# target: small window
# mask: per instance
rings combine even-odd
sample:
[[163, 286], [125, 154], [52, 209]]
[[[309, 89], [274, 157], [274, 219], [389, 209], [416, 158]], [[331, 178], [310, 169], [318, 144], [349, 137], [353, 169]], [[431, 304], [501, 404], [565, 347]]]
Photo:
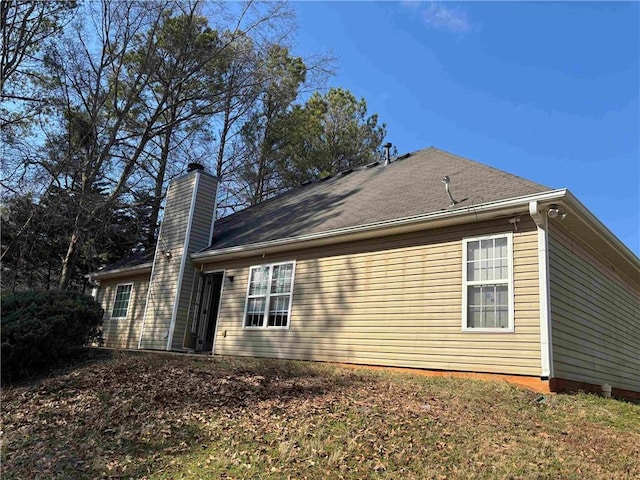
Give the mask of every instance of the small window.
[[294, 262], [256, 266], [250, 268], [247, 297], [244, 320], [244, 327], [266, 328], [273, 327], [287, 328], [289, 324], [294, 273]]
[[127, 284], [125, 285], [118, 285], [117, 287], [116, 294], [111, 317], [114, 318], [125, 318], [127, 315], [128, 309], [132, 288], [132, 284]]
[[513, 331], [513, 311], [512, 234], [507, 234], [497, 235], [463, 240], [463, 330], [476, 331]]

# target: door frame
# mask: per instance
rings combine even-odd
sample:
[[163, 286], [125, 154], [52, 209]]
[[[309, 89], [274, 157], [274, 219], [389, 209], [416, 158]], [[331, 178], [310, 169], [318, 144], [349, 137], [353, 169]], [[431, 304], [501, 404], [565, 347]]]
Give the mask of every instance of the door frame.
[[[201, 313], [202, 297], [204, 293], [205, 285], [205, 275], [199, 270], [194, 271], [194, 280], [189, 307], [189, 312], [187, 318], [187, 326], [183, 342], [183, 348], [189, 351], [196, 352], [198, 323], [200, 318]], [[193, 340], [193, 346], [191, 343]]]
[[205, 276], [215, 274], [222, 274], [222, 279], [220, 289], [220, 299], [218, 303], [217, 311], [215, 313], [216, 317], [215, 328], [214, 328], [212, 344], [211, 355], [215, 354], [216, 341], [219, 323], [219, 316], [222, 304], [223, 297], [224, 293], [224, 288], [226, 281], [227, 277], [225, 269], [217, 269], [213, 270], [204, 270], [200, 272]]

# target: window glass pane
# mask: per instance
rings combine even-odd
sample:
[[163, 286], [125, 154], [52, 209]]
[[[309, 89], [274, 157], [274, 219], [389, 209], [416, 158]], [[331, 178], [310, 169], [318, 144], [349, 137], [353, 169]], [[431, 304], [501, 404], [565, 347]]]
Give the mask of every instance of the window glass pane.
[[495, 287], [493, 286], [483, 286], [483, 306], [493, 306], [495, 303]]
[[508, 259], [506, 258], [496, 259], [495, 270], [495, 279], [500, 280], [508, 280]]
[[480, 279], [480, 262], [471, 262], [467, 264], [467, 280], [471, 281], [472, 282]]
[[264, 311], [266, 303], [266, 298], [249, 298], [247, 306], [247, 316], [245, 322], [245, 326], [263, 326]]
[[467, 302], [470, 307], [475, 306], [482, 306], [482, 286], [469, 286], [467, 292]]
[[479, 243], [481, 243], [481, 259], [484, 260], [493, 257], [490, 254], [492, 248], [493, 242], [494, 241], [490, 239], [488, 240], [483, 240]]
[[484, 260], [480, 262], [480, 267], [481, 271], [479, 280], [485, 281], [488, 280], [492, 279], [493, 272], [491, 271], [490, 270], [490, 262]]
[[269, 271], [269, 267], [267, 266], [258, 267], [252, 268], [251, 273], [251, 278], [250, 282], [249, 295], [265, 295], [267, 292], [267, 287]]
[[467, 313], [467, 328], [481, 328], [481, 307], [469, 307]]
[[253, 313], [265, 312], [264, 311], [266, 298], [251, 298], [248, 302], [248, 312]]
[[284, 312], [288, 311], [289, 303], [289, 297], [287, 296], [282, 296], [280, 297], [274, 297], [273, 307], [272, 305], [271, 311], [276, 312]]
[[508, 307], [497, 307], [496, 310], [496, 326], [502, 328], [508, 328]]
[[483, 319], [482, 322], [482, 328], [492, 328], [496, 327], [495, 312], [493, 307], [484, 307], [482, 314]]
[[271, 294], [289, 293], [291, 288], [293, 268], [293, 264], [286, 264], [282, 265], [274, 265], [273, 270], [271, 288]]
[[478, 241], [474, 241], [472, 242], [468, 242], [467, 245], [467, 259], [468, 261], [479, 260], [479, 243]]
[[467, 287], [467, 326], [471, 328], [508, 328], [508, 285], [475, 285]]
[[500, 258], [508, 258], [507, 247], [507, 239], [506, 237], [503, 237], [495, 239], [495, 257]]
[[496, 279], [495, 270], [495, 260], [489, 260], [487, 263], [487, 276], [486, 280], [492, 280]]
[[507, 238], [499, 238], [467, 243], [467, 281], [483, 281], [504, 280], [508, 280], [508, 265]]
[[499, 285], [495, 287], [496, 295], [496, 299], [495, 304], [501, 306], [508, 307], [508, 286], [506, 285]]
[[288, 320], [289, 298], [288, 296], [273, 296], [271, 300], [269, 311], [269, 315], [268, 326], [286, 326]]
[[117, 287], [117, 290], [112, 313], [112, 317], [118, 318], [122, 318], [127, 316], [128, 307], [132, 288], [132, 285], [121, 285]]

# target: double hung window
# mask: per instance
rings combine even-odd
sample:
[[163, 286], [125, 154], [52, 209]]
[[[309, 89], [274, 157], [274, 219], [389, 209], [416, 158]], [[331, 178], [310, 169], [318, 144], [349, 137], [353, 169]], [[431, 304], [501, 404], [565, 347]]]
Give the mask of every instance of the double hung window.
[[132, 284], [124, 284], [122, 285], [118, 285], [116, 289], [116, 293], [111, 316], [113, 318], [126, 318], [132, 290]]
[[467, 239], [463, 239], [463, 330], [472, 331], [513, 331], [513, 269], [512, 234], [505, 234]]
[[294, 273], [294, 262], [289, 262], [268, 265], [254, 266], [250, 268], [249, 280], [244, 320], [244, 327], [264, 328], [275, 327], [288, 328], [290, 315]]

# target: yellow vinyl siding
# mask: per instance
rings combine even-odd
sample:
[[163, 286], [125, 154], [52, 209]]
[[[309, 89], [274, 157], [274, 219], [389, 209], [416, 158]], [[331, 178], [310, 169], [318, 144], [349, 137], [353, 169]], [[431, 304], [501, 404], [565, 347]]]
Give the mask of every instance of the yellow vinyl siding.
[[194, 287], [194, 275], [195, 269], [190, 260], [187, 260], [183, 274], [182, 286], [178, 301], [179, 302], [177, 312], [173, 338], [172, 343], [172, 349], [179, 350], [183, 348], [191, 298], [191, 293]]
[[[201, 250], [209, 245], [211, 229], [215, 205], [217, 178], [201, 173], [198, 183], [189, 240], [186, 249], [190, 253]], [[183, 271], [182, 286], [179, 293], [177, 314], [171, 348], [175, 350], [183, 349], [186, 334], [189, 309], [191, 298], [191, 293], [194, 287], [194, 276], [195, 270], [192, 261], [188, 258]]]
[[[176, 350], [182, 349], [185, 334], [190, 298], [193, 285], [194, 266], [188, 257], [182, 271], [182, 280], [180, 277], [183, 256], [208, 246], [215, 201], [217, 179], [205, 173], [199, 172], [192, 172], [173, 181], [167, 194], [167, 204], [158, 241], [158, 249], [151, 278], [146, 316], [139, 346], [144, 349], [166, 349], [172, 321], [174, 302], [178, 302], [173, 335], [170, 346]], [[193, 194], [197, 184], [196, 199], [192, 207]], [[170, 258], [165, 257], [163, 252], [171, 252]], [[190, 230], [188, 224], [190, 217], [192, 221]], [[185, 239], [189, 232], [189, 240]], [[177, 283], [181, 281], [182, 287]]]
[[[158, 245], [150, 282], [148, 301], [140, 343], [140, 347], [144, 349], [166, 349], [176, 292], [181, 260], [183, 253], [185, 236], [196, 175], [187, 175], [176, 180], [170, 185], [167, 195], [167, 201], [162, 224], [158, 240]], [[171, 258], [166, 258], [163, 252], [171, 252]]]
[[595, 384], [609, 383], [614, 387], [640, 392], [640, 287], [625, 278], [618, 276], [599, 259], [588, 252], [567, 234], [555, 227], [550, 234], [550, 277], [554, 376], [558, 378]]
[[[105, 310], [102, 329], [104, 337], [104, 346], [115, 348], [123, 348], [136, 349], [138, 345], [149, 281], [149, 273], [123, 279], [103, 280], [98, 291], [98, 300]], [[117, 285], [133, 283], [126, 318], [111, 318]]]
[[192, 223], [190, 245], [189, 252], [200, 250], [208, 246], [210, 241], [211, 227], [213, 217], [217, 187], [217, 180], [213, 177], [201, 174], [198, 189]]
[[152, 275], [144, 325], [140, 347], [144, 349], [165, 349], [168, 337], [176, 290], [180, 265], [179, 265], [182, 248], [174, 248], [172, 257], [168, 259], [158, 252]]
[[[538, 300], [537, 233], [532, 222], [522, 221], [513, 237], [514, 259], [515, 333], [462, 332], [462, 237], [510, 231], [506, 219], [459, 228], [451, 228], [294, 252], [205, 265], [205, 270], [226, 268], [226, 275], [235, 277], [233, 282], [226, 281], [222, 299], [215, 348], [215, 354], [244, 355], [453, 370], [534, 375], [540, 375], [539, 311]], [[296, 259], [292, 312], [289, 330], [251, 330], [242, 328], [249, 266]]]

